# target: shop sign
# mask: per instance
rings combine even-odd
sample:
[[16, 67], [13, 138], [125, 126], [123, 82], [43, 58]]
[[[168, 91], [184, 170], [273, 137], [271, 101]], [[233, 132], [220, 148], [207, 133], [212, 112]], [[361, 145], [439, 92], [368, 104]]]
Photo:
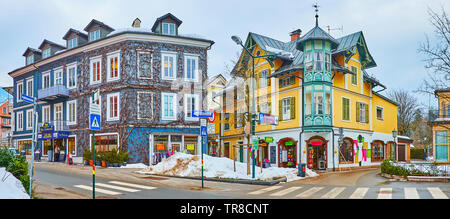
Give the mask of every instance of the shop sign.
[[287, 142], [285, 142], [285, 146], [292, 146], [294, 143], [295, 142], [289, 141]]
[[255, 136], [253, 140], [253, 148], [254, 150], [258, 150], [258, 143], [259, 139]]
[[165, 150], [165, 145], [163, 144], [157, 144], [156, 146], [156, 150]]
[[69, 132], [59, 131], [56, 132], [42, 133], [38, 133], [38, 140], [58, 139], [64, 139], [68, 138]]
[[187, 150], [191, 151], [195, 150], [195, 144], [187, 144], [186, 147]]
[[54, 131], [54, 127], [55, 126], [51, 125], [51, 123], [47, 122], [43, 124], [40, 128], [40, 132], [52, 132]]
[[278, 125], [278, 116], [262, 113], [259, 113], [259, 122], [263, 125]]
[[268, 143], [272, 143], [273, 141], [273, 137], [265, 137], [265, 142]]

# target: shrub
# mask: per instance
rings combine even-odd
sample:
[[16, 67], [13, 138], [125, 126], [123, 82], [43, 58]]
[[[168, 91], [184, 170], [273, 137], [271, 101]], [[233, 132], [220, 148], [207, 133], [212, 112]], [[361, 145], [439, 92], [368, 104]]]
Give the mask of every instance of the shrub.
[[86, 161], [92, 160], [92, 152], [89, 150], [85, 149], [83, 153], [83, 159]]
[[30, 179], [30, 177], [28, 173], [28, 162], [27, 162], [25, 157], [23, 156], [16, 156], [10, 152], [6, 149], [0, 149], [0, 167], [5, 167], [6, 171], [10, 172], [13, 176], [20, 180], [25, 189], [27, 193], [29, 193]]

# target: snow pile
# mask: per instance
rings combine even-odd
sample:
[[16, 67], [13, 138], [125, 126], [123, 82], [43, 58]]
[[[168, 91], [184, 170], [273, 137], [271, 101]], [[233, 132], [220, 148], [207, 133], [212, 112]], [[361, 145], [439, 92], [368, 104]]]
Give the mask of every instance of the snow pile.
[[[156, 165], [148, 167], [137, 173], [149, 174], [153, 174], [173, 176], [187, 176], [192, 177], [201, 176], [201, 155], [192, 155], [181, 153], [176, 153], [172, 156], [164, 159]], [[212, 157], [207, 155], [203, 155], [204, 163], [204, 176], [210, 178], [242, 179], [252, 179], [252, 174], [247, 175], [247, 163], [235, 162], [229, 158], [219, 157]], [[298, 171], [294, 168], [281, 168], [275, 167], [263, 168], [262, 173], [261, 172], [261, 168], [256, 166], [255, 169], [255, 180], [270, 180], [282, 177], [286, 177], [288, 182], [304, 178], [297, 176]], [[317, 176], [317, 174], [309, 169], [308, 168], [306, 173], [307, 177]], [[234, 170], [234, 165], [236, 165], [236, 173]]]
[[127, 164], [126, 166], [122, 166], [119, 168], [135, 168], [142, 169], [147, 167], [148, 166], [142, 163], [137, 163], [135, 164]]
[[10, 173], [6, 171], [7, 170], [3, 167], [1, 168], [0, 169], [0, 199], [28, 199], [30, 198], [28, 194], [26, 192], [21, 182]]

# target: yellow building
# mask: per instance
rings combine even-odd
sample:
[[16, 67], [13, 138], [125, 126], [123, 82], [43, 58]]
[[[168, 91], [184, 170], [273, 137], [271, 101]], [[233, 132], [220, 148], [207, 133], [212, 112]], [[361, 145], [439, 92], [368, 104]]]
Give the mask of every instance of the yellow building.
[[[258, 163], [267, 159], [273, 165], [284, 167], [296, 167], [298, 163], [306, 163], [309, 169], [329, 169], [376, 165], [386, 158], [397, 158], [398, 148], [392, 133], [397, 127], [397, 104], [380, 94], [386, 87], [365, 71], [377, 65], [370, 54], [362, 32], [358, 32], [336, 39], [331, 36], [320, 28], [317, 21], [316, 26], [302, 37], [301, 30], [291, 32], [291, 42], [284, 42], [254, 33], [249, 33], [244, 45], [253, 56], [272, 55], [271, 57], [255, 59], [255, 100], [257, 108], [258, 120], [255, 130], [259, 138], [260, 148], [256, 154]], [[245, 94], [241, 101], [236, 94], [232, 102], [225, 100], [222, 119], [217, 124], [226, 127], [220, 135], [222, 156], [245, 161], [248, 154], [245, 146], [249, 143], [250, 125], [248, 118], [242, 125], [232, 125], [234, 116], [251, 112], [252, 96], [252, 60], [243, 49], [241, 56], [232, 73], [235, 77], [239, 77], [241, 82], [228, 85], [221, 94], [225, 96], [232, 96], [233, 90]]]
[[438, 99], [439, 109], [435, 111], [431, 111], [430, 115], [430, 122], [432, 126], [433, 140], [433, 152], [434, 160], [439, 163], [449, 163], [450, 161], [450, 107], [450, 88], [443, 89], [437, 90], [436, 89], [435, 94]]

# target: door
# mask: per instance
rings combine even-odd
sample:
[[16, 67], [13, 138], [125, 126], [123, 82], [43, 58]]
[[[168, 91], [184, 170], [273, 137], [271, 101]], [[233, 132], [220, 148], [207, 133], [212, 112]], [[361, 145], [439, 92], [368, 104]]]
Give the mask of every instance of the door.
[[229, 147], [230, 143], [224, 143], [224, 157], [230, 158], [229, 157]]
[[398, 145], [398, 161], [406, 161], [406, 146], [404, 145]]

